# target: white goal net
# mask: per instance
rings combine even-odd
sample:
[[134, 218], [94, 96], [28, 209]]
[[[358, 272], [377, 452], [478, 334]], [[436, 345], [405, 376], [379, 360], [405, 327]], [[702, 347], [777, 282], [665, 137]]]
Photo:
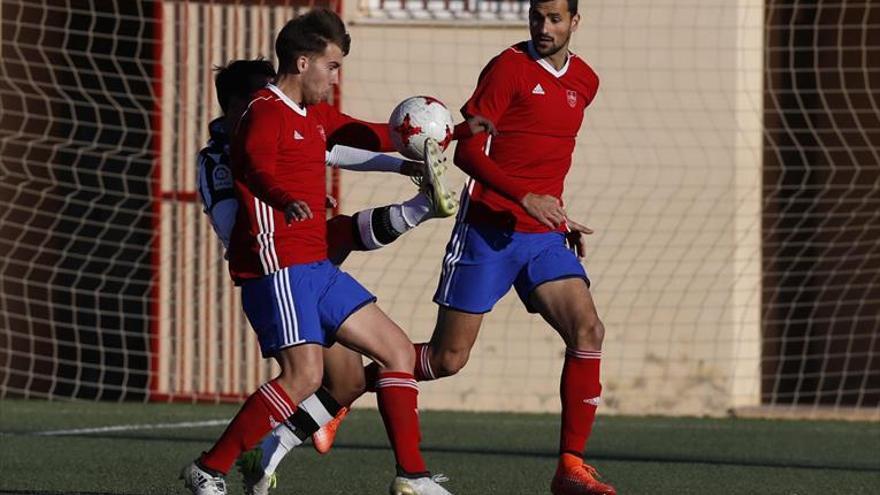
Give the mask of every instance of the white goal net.
[[[586, 114], [564, 196], [571, 217], [596, 229], [585, 264], [607, 333], [603, 359], [604, 413], [722, 415], [730, 411], [776, 410], [880, 418], [880, 106], [876, 95], [880, 82], [880, 9], [868, 2], [719, 0], [615, 1], [580, 0], [582, 22], [571, 47], [600, 74], [601, 92]], [[239, 58], [274, 58], [272, 40], [281, 24], [315, 3], [286, 0], [243, 1], [3, 0], [0, 4], [0, 219], [0, 397], [67, 397], [109, 400], [239, 400], [274, 371], [259, 356], [216, 240], [195, 198], [195, 154], [208, 138], [207, 122], [218, 115], [211, 68]], [[347, 114], [383, 122], [398, 101], [416, 94], [434, 95], [456, 109], [468, 98], [484, 63], [504, 48], [527, 37], [527, 1], [353, 0], [333, 5], [349, 23], [354, 48], [345, 62], [339, 104]], [[522, 411], [557, 411], [562, 343], [539, 317], [529, 316], [511, 293], [487, 317], [469, 364], [458, 376], [422, 386], [422, 408]], [[418, 342], [429, 338], [437, 312], [432, 297], [452, 222], [434, 220], [380, 251], [352, 255], [344, 267], [380, 297], [380, 305]], [[408, 180], [343, 172], [333, 183], [344, 213], [406, 199], [414, 192]], [[459, 188], [465, 176], [453, 173], [451, 182]]]

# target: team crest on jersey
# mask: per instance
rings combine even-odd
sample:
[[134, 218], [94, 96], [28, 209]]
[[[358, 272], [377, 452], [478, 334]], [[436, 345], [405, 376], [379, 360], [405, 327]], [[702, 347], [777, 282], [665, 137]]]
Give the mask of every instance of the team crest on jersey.
[[327, 141], [326, 134], [324, 127], [322, 125], [318, 125], [316, 126], [320, 136], [321, 136], [322, 140], [326, 142]]
[[219, 164], [214, 167], [212, 174], [214, 189], [225, 189], [232, 188], [233, 186], [231, 171], [225, 164]]
[[574, 108], [576, 106], [577, 100], [577, 92], [573, 90], [567, 90], [567, 101], [570, 107]]

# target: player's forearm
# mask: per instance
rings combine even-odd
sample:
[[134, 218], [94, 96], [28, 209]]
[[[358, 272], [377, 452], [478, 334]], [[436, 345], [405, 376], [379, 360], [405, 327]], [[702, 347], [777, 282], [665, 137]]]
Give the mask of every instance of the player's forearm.
[[245, 177], [248, 187], [255, 196], [262, 201], [279, 210], [283, 210], [287, 205], [293, 202], [295, 198], [287, 192], [277, 181], [275, 177], [275, 160], [274, 156], [260, 156], [248, 155], [248, 166], [245, 171]]
[[454, 126], [452, 139], [457, 141], [472, 137], [473, 135], [470, 125], [467, 121], [464, 121]]
[[248, 180], [248, 186], [254, 195], [257, 198], [276, 209], [282, 210], [289, 204], [296, 200], [294, 197], [286, 192], [283, 188], [273, 183], [271, 179], [263, 174], [252, 174]]
[[327, 155], [327, 165], [348, 170], [367, 172], [368, 171], [392, 172], [400, 173], [403, 166], [404, 160], [399, 158], [376, 152], [360, 149], [342, 145], [335, 145]]
[[462, 140], [457, 144], [454, 160], [455, 164], [466, 173], [486, 186], [496, 190], [518, 203], [529, 191], [506, 174], [497, 163], [485, 154], [484, 147], [487, 140], [484, 134]]

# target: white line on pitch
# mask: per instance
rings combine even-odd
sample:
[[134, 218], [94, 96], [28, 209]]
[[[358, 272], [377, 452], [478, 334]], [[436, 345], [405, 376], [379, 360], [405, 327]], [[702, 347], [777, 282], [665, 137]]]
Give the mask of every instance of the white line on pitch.
[[225, 425], [229, 423], [230, 419], [212, 420], [170, 423], [150, 424], [140, 424], [122, 425], [99, 427], [35, 432], [34, 435], [47, 436], [53, 436], [76, 435], [113, 432], [118, 432], [142, 430], [179, 429], [180, 428], [193, 428]]

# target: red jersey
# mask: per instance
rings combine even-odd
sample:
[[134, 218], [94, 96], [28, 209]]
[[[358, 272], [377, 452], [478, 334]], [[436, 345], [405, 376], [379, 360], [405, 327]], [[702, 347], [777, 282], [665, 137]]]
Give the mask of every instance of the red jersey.
[[489, 185], [475, 180], [466, 206], [465, 219], [468, 223], [481, 223], [522, 232], [544, 232], [551, 230], [528, 215], [517, 201], [527, 192], [551, 195], [561, 199], [566, 175], [571, 165], [576, 137], [583, 121], [584, 110], [593, 100], [598, 90], [599, 78], [586, 62], [570, 52], [566, 65], [558, 71], [534, 50], [531, 42], [523, 42], [509, 48], [494, 58], [482, 71], [475, 92], [462, 109], [463, 116], [481, 115], [496, 124], [499, 135], [491, 138], [488, 155], [510, 179], [515, 188], [505, 194]]
[[[229, 267], [232, 278], [237, 282], [264, 276], [289, 266], [327, 259], [325, 203], [326, 193], [326, 172], [325, 153], [329, 136], [335, 134], [362, 134], [365, 128], [373, 140], [366, 147], [382, 150], [393, 149], [386, 125], [359, 122], [325, 103], [302, 108], [272, 84], [254, 94], [232, 140], [231, 161], [236, 193], [240, 204], [229, 247]], [[313, 214], [313, 218], [287, 224], [283, 208], [295, 200], [306, 201]]]

